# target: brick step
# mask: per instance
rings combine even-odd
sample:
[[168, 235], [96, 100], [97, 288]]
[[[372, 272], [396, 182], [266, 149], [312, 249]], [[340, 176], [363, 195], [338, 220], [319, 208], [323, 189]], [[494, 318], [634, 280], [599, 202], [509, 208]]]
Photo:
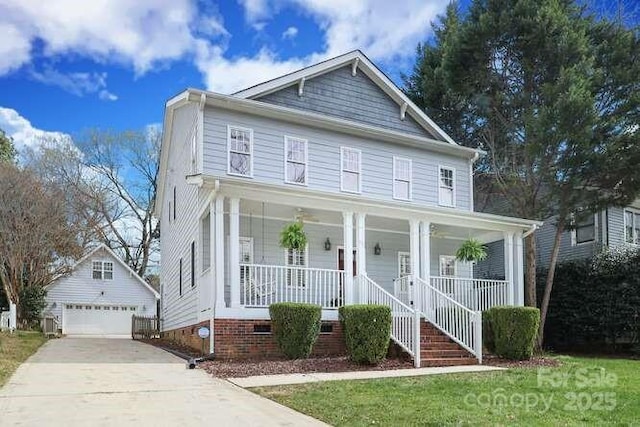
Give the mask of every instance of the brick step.
[[467, 351], [462, 349], [455, 349], [451, 350], [421, 350], [421, 358], [427, 360], [431, 359], [450, 358], [473, 358], [471, 354]]
[[477, 359], [473, 358], [433, 358], [429, 359], [425, 359], [421, 360], [421, 367], [437, 367], [452, 366], [473, 365], [477, 365]]
[[462, 350], [460, 346], [456, 343], [452, 342], [436, 342], [434, 343], [422, 343], [421, 348], [422, 351], [437, 350]]
[[430, 335], [426, 336], [422, 335], [420, 338], [420, 342], [423, 343], [434, 343], [438, 342], [447, 343], [453, 343], [453, 339], [452, 341], [448, 336], [444, 335]]

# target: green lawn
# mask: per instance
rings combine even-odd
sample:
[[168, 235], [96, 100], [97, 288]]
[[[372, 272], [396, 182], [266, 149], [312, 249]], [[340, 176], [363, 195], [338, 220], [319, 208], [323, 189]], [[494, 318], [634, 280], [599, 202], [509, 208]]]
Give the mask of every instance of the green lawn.
[[351, 381], [339, 381], [291, 386], [270, 387], [253, 389], [257, 393], [333, 425], [439, 425], [446, 424], [467, 425], [601, 425], [605, 424], [640, 425], [640, 361], [619, 359], [559, 357], [563, 365], [555, 368], [520, 368], [497, 372], [441, 375], [407, 378]]
[[0, 387], [4, 384], [19, 365], [37, 350], [47, 339], [39, 332], [18, 331], [13, 334], [5, 333], [0, 333]]

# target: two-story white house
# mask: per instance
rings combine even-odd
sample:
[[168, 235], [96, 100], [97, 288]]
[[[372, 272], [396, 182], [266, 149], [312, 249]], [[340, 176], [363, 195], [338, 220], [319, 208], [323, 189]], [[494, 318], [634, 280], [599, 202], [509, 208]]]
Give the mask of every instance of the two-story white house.
[[[311, 302], [322, 306], [323, 326], [316, 353], [331, 353], [343, 350], [337, 309], [341, 304], [380, 303], [393, 307], [393, 341], [412, 356], [416, 364], [457, 364], [465, 353], [481, 360], [481, 311], [495, 304], [523, 305], [523, 234], [531, 231], [537, 222], [473, 212], [473, 163], [483, 153], [458, 145], [419, 109], [361, 51], [354, 51], [230, 95], [188, 89], [166, 102], [156, 213], [161, 221], [161, 326], [164, 335], [200, 347], [197, 330], [202, 324], [213, 331], [208, 350], [220, 357], [249, 357], [278, 354], [270, 330], [268, 305], [277, 301]], [[473, 277], [473, 265], [456, 261], [454, 252], [470, 236], [487, 243], [503, 240], [506, 281], [479, 280]], [[287, 250], [279, 246], [279, 231], [292, 221], [302, 221], [309, 241], [304, 251]], [[444, 339], [423, 339], [427, 334], [441, 334]]]

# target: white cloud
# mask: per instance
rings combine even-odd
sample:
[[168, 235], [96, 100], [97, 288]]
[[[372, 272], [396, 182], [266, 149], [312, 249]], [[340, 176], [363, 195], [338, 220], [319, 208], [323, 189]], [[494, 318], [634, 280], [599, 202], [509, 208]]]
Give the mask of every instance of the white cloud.
[[10, 108], [0, 107], [0, 129], [4, 130], [8, 136], [12, 137], [18, 151], [26, 147], [31, 148], [35, 148], [43, 143], [67, 143], [71, 142], [71, 138], [68, 134], [60, 132], [43, 130], [33, 127], [30, 121], [21, 115], [15, 110]]
[[98, 94], [99, 98], [103, 100], [115, 101], [119, 98], [107, 90], [107, 73], [89, 72], [62, 73], [47, 66], [43, 71], [30, 70], [30, 74], [31, 78], [42, 83], [59, 87], [68, 92], [81, 97], [90, 94]]
[[209, 36], [225, 34], [221, 20], [214, 15], [204, 15], [199, 12], [195, 0], [126, 0], [90, 1], [79, 4], [77, 0], [42, 1], [38, 0], [4, 0], [0, 5], [0, 33], [4, 36], [0, 53], [0, 76], [29, 62], [31, 47], [39, 40], [43, 46], [43, 54], [48, 57], [73, 53], [105, 62], [118, 62], [133, 66], [138, 76], [164, 62], [182, 58], [193, 49], [196, 38], [195, 31], [203, 31]]
[[265, 25], [265, 21], [271, 17], [271, 8], [268, 0], [237, 0], [244, 7], [245, 15], [245, 19], [252, 27], [258, 31], [262, 31]]
[[298, 32], [298, 28], [297, 28], [293, 26], [289, 26], [282, 34], [282, 39], [293, 39], [297, 36]]

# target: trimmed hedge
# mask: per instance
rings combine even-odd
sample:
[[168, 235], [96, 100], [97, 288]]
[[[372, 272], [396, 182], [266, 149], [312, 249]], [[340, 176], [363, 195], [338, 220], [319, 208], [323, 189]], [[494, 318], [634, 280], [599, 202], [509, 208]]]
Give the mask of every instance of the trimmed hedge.
[[339, 308], [339, 315], [343, 328], [347, 350], [350, 357], [354, 362], [362, 364], [377, 364], [384, 359], [387, 353], [391, 336], [391, 325], [392, 319], [390, 307], [383, 305], [364, 305], [355, 305], [343, 306]]
[[[561, 263], [557, 267], [545, 327], [545, 347], [558, 351], [602, 352], [603, 351], [626, 352], [640, 345], [640, 250], [632, 247], [622, 248], [606, 249], [591, 260]], [[538, 296], [541, 298], [547, 271], [539, 271], [537, 275], [538, 283]]]
[[292, 359], [308, 358], [317, 339], [320, 331], [321, 323], [321, 307], [318, 305], [299, 303], [274, 303], [269, 306], [269, 311], [274, 333], [278, 346], [287, 358]]
[[540, 312], [538, 308], [528, 307], [498, 306], [490, 309], [483, 313], [483, 317], [486, 317], [486, 324], [488, 324], [489, 345], [493, 347], [496, 355], [509, 359], [518, 360], [523, 360], [530, 359], [533, 354], [534, 346], [536, 340], [540, 319]]

